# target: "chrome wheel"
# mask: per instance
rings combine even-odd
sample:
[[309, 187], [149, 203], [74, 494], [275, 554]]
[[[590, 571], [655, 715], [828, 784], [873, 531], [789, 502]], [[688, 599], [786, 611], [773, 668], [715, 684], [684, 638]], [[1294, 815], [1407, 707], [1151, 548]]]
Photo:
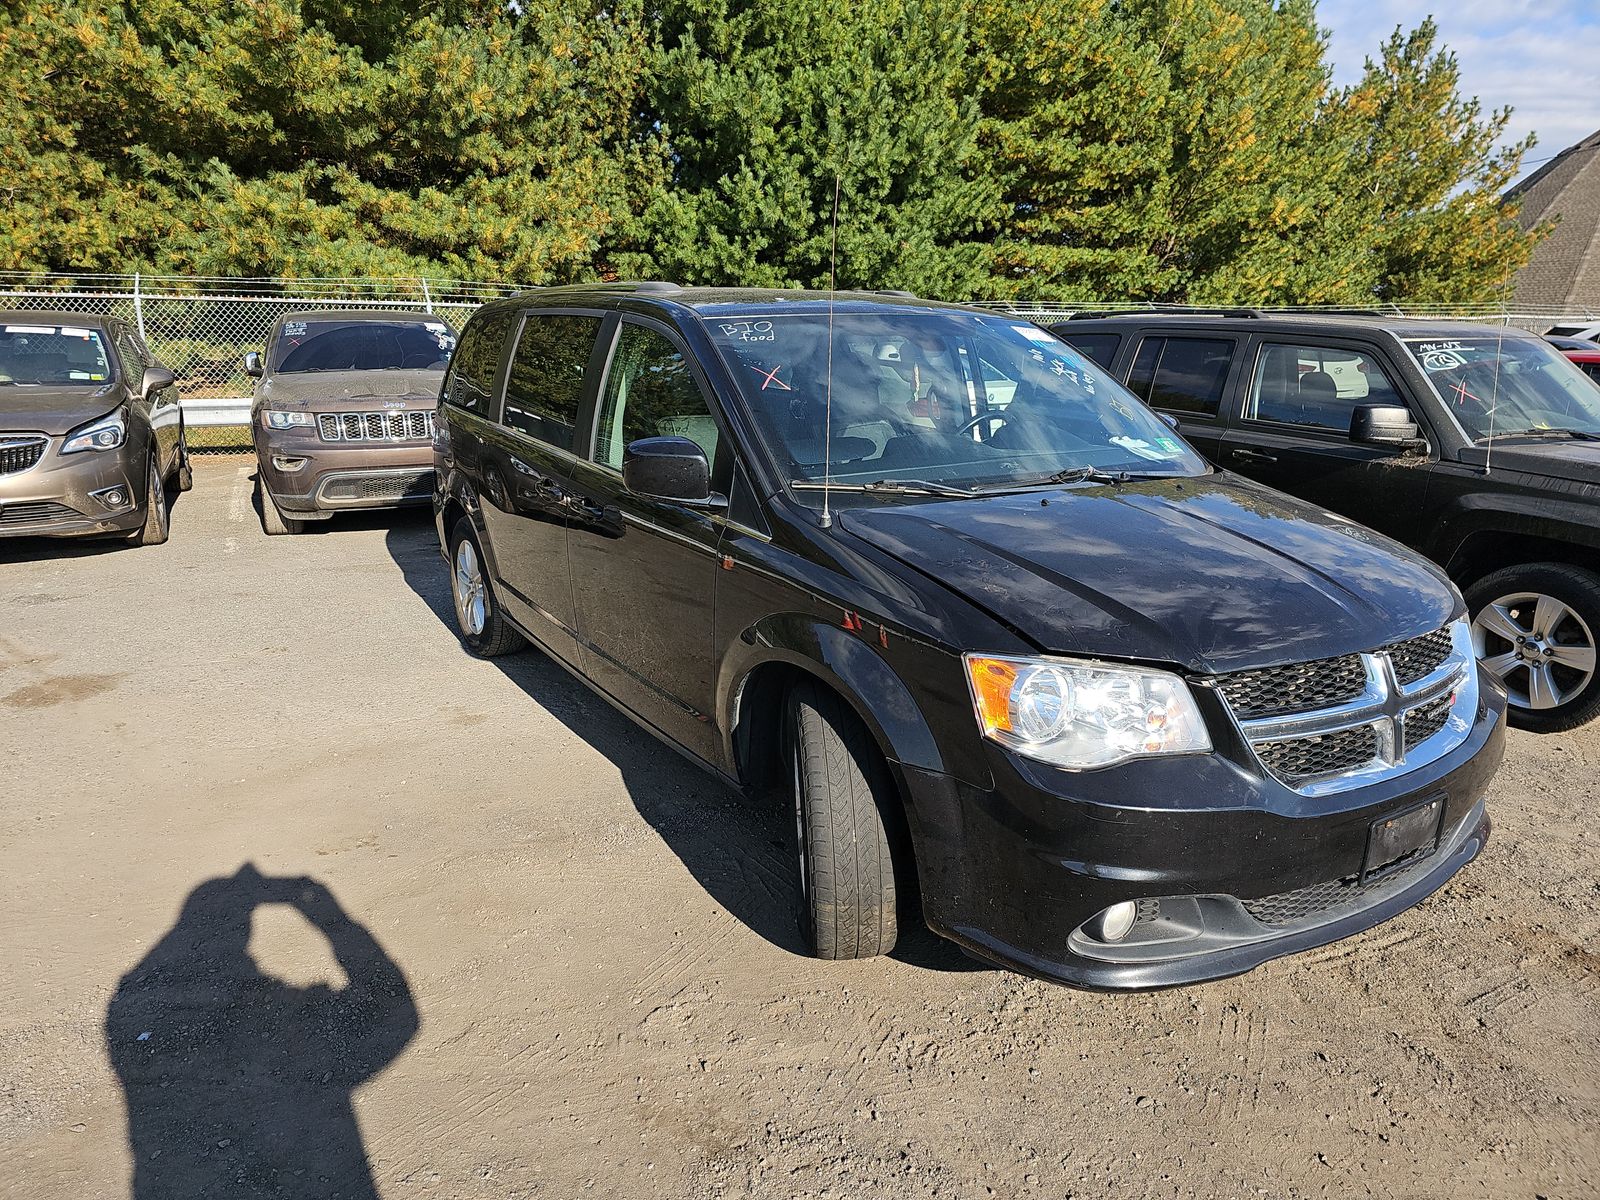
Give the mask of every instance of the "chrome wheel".
[[458, 544], [452, 576], [452, 588], [458, 624], [463, 633], [470, 637], [480, 636], [484, 630], [487, 618], [487, 603], [486, 586], [477, 553], [471, 540], [464, 539]]
[[1572, 607], [1552, 596], [1534, 592], [1512, 593], [1489, 602], [1475, 617], [1472, 628], [1475, 650], [1481, 661], [1505, 681], [1511, 702], [1519, 707], [1536, 710], [1553, 709], [1577, 697], [1590, 683], [1596, 672], [1596, 644], [1594, 632]]

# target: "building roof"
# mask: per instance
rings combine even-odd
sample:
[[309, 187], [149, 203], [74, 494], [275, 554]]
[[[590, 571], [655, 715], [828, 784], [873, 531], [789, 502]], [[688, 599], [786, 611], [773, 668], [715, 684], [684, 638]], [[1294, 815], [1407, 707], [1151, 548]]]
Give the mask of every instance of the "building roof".
[[1560, 218], [1555, 228], [1534, 250], [1530, 261], [1514, 278], [1515, 303], [1566, 306], [1576, 311], [1600, 312], [1600, 130], [1552, 158], [1508, 193], [1507, 198], [1521, 201], [1519, 219], [1524, 229], [1551, 218]]

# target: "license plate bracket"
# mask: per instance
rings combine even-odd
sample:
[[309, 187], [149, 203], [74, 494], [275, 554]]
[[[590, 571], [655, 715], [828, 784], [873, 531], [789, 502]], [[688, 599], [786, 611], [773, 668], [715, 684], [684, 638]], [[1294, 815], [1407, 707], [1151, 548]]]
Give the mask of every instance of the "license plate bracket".
[[1437, 847], [1446, 804], [1446, 795], [1439, 794], [1375, 821], [1369, 829], [1366, 852], [1360, 880], [1364, 884], [1382, 878], [1416, 858], [1431, 854]]

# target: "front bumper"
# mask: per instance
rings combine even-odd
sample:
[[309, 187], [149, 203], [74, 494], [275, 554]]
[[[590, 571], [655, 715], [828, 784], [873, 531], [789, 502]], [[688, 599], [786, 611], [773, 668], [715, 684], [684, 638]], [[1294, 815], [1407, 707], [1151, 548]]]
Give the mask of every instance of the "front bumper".
[[314, 428], [263, 430], [257, 417], [253, 431], [258, 468], [265, 487], [285, 516], [295, 519], [321, 519], [341, 510], [387, 508], [429, 504], [434, 486], [432, 443], [425, 440], [365, 442], [341, 445], [322, 441]]
[[[1357, 790], [1317, 798], [1303, 796], [1215, 754], [1141, 760], [1103, 771], [1061, 772], [992, 748], [993, 787], [981, 790], [936, 773], [905, 769], [926, 918], [931, 927], [978, 957], [1042, 978], [1095, 990], [1141, 990], [1182, 985], [1239, 974], [1266, 961], [1345, 937], [1390, 918], [1436, 891], [1483, 849], [1490, 828], [1482, 798], [1503, 756], [1505, 697], [1498, 685], [1484, 680], [1472, 731], [1461, 745], [1432, 763]], [[1444, 799], [1438, 848], [1373, 883], [1359, 884], [1373, 822], [1437, 797]], [[1092, 916], [1124, 900], [1138, 903], [1141, 922], [1122, 944], [1099, 943], [1082, 928]]]
[[[145, 451], [134, 452], [129, 444], [113, 450], [59, 454], [62, 436], [50, 436], [40, 460], [26, 469], [0, 474], [0, 537], [52, 536], [61, 537], [112, 535], [134, 531], [144, 524], [146, 491]], [[121, 504], [112, 498], [120, 491]], [[45, 435], [7, 434], [18, 437]]]

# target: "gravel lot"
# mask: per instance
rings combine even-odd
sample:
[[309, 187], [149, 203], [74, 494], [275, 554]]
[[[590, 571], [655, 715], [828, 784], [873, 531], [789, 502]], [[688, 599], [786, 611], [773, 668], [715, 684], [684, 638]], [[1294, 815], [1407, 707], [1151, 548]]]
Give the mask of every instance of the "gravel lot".
[[0, 543], [0, 720], [5, 752], [0, 989], [0, 1181], [8, 1198], [226, 1196], [542, 1197], [1589, 1196], [1600, 1190], [1600, 979], [1595, 817], [1600, 730], [1543, 740], [1516, 733], [1491, 801], [1496, 830], [1481, 860], [1432, 901], [1363, 936], [1214, 985], [1126, 998], [1081, 994], [979, 966], [922, 932], [890, 959], [826, 965], [799, 954], [780, 819], [702, 777], [536, 655], [491, 664], [467, 657], [448, 628], [446, 578], [426, 516], [381, 514], [269, 542], [251, 510], [247, 459], [201, 461], [196, 490], [176, 501], [170, 545], [131, 551], [52, 543]]

